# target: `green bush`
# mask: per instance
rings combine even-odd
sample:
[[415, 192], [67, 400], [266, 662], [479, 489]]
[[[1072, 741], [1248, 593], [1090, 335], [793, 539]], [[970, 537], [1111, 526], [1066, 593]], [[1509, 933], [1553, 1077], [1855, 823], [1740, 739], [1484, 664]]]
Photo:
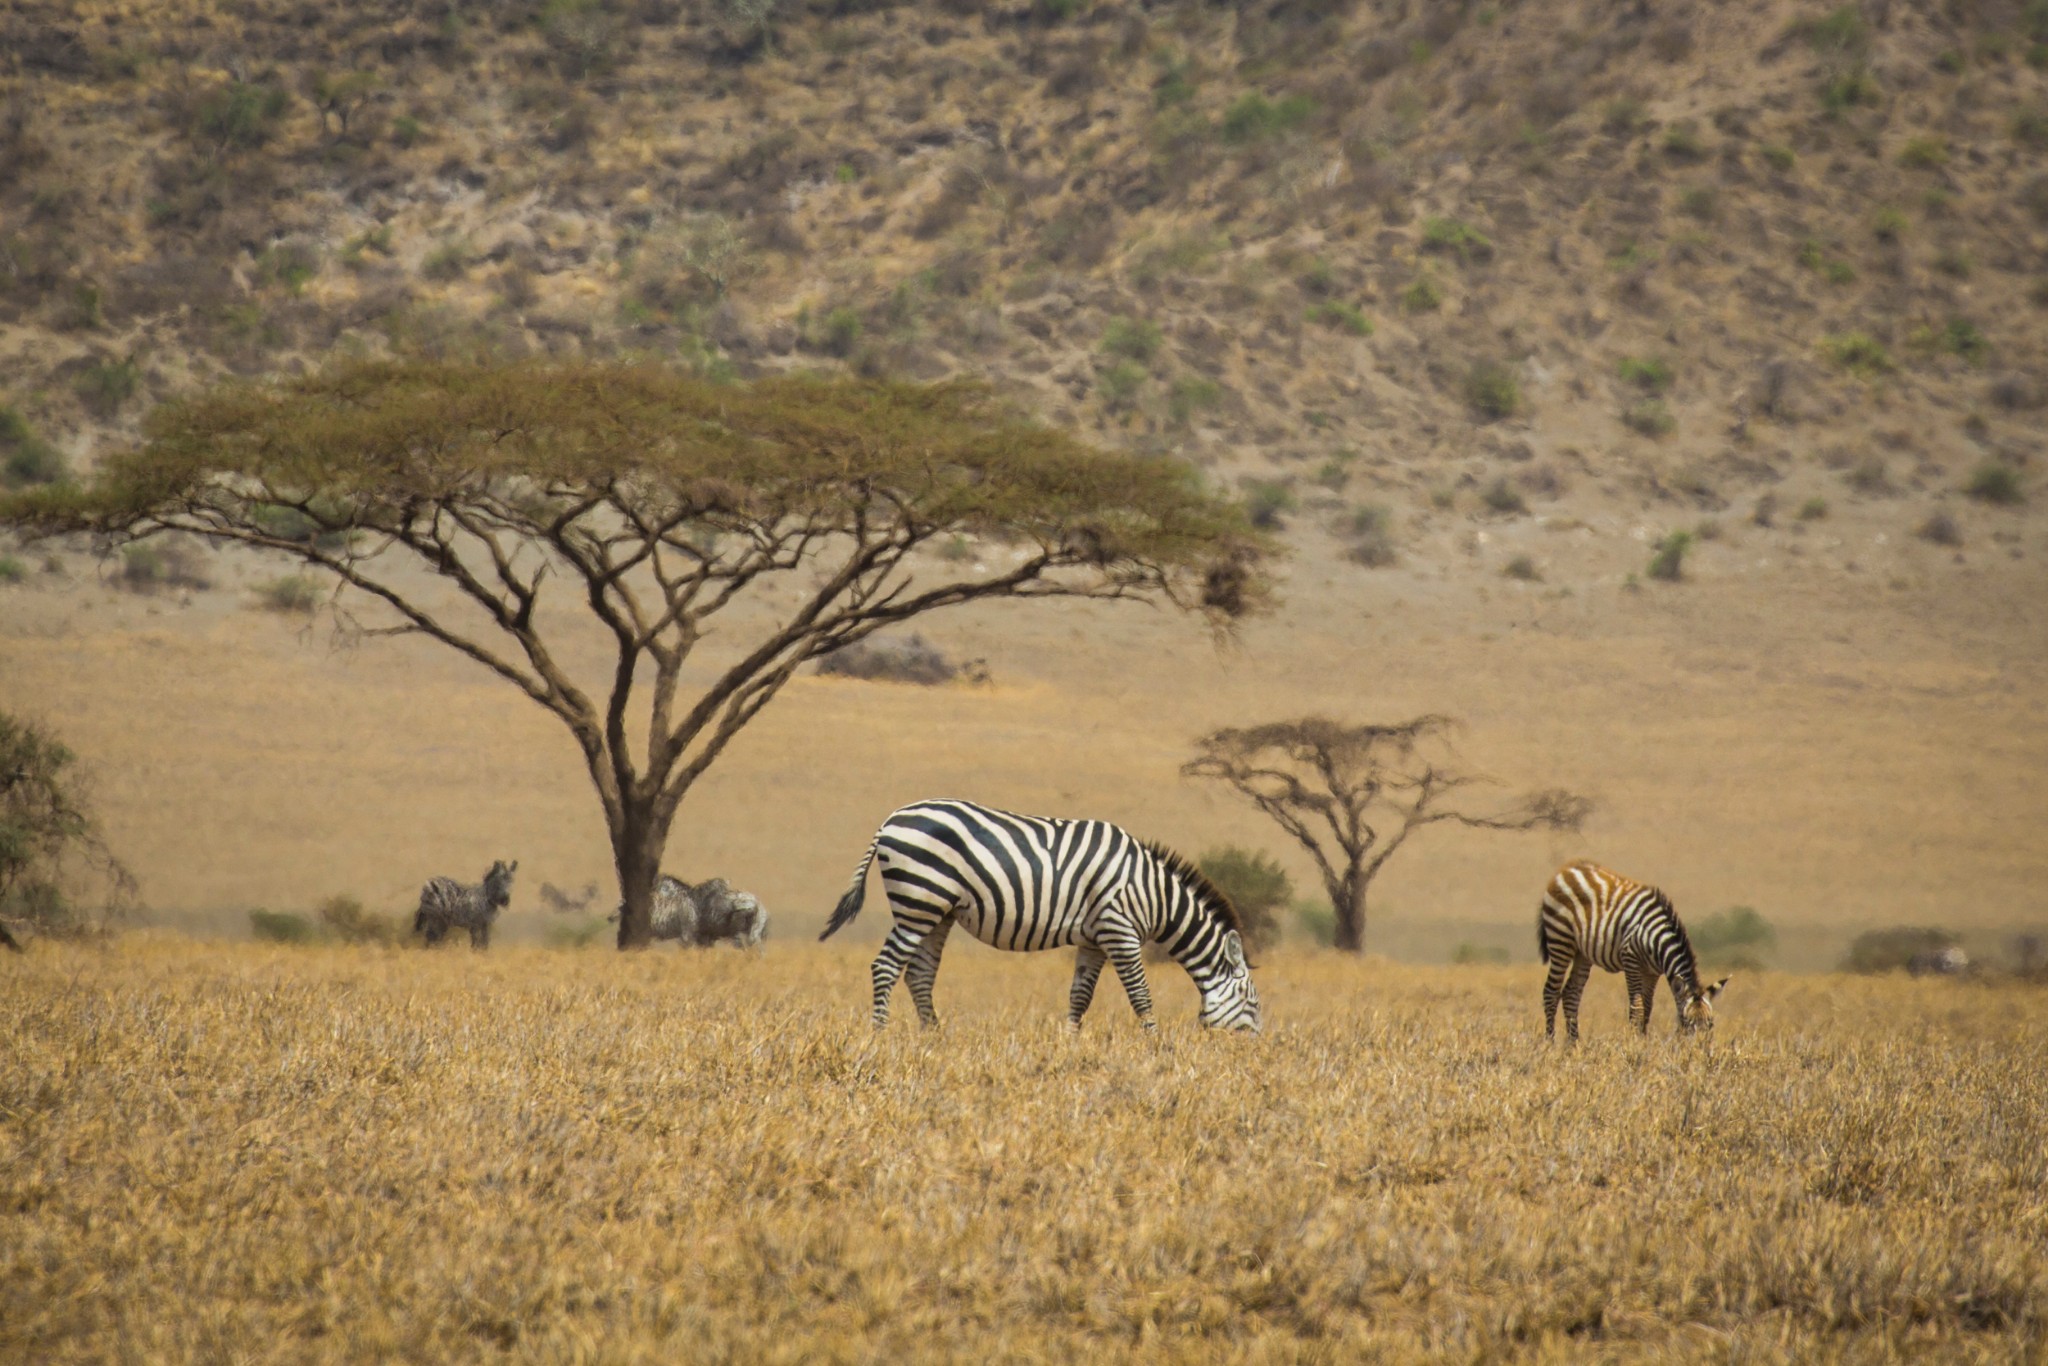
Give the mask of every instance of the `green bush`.
[[1149, 321], [1115, 316], [1106, 325], [1101, 342], [1101, 349], [1112, 355], [1148, 365], [1157, 355], [1162, 345], [1163, 335], [1158, 325]]
[[1654, 399], [1648, 399], [1629, 406], [1622, 414], [1622, 420], [1631, 429], [1648, 436], [1661, 437], [1670, 433], [1676, 426], [1676, 419], [1664, 403]]
[[1323, 300], [1308, 310], [1309, 320], [1335, 330], [1341, 330], [1356, 336], [1370, 336], [1373, 332], [1373, 325], [1360, 309], [1354, 305], [1336, 300]]
[[1493, 245], [1488, 238], [1455, 217], [1433, 217], [1425, 220], [1422, 237], [1422, 251], [1452, 255], [1462, 262], [1490, 260], [1494, 253]]
[[1946, 326], [1940, 336], [1940, 343], [1942, 347], [1973, 365], [1982, 363], [1991, 353], [1991, 343], [1974, 323], [1966, 319], [1952, 319]]
[[1624, 381], [1654, 395], [1663, 394], [1673, 383], [1673, 372], [1666, 362], [1658, 358], [1639, 358], [1625, 355], [1618, 364], [1618, 373]]
[[307, 574], [293, 574], [279, 577], [260, 584], [255, 590], [261, 605], [268, 610], [289, 614], [310, 615], [317, 609], [324, 595], [323, 586], [320, 581]]
[[1797, 515], [1800, 522], [1822, 520], [1828, 515], [1829, 507], [1827, 502], [1824, 498], [1816, 496], [1809, 498], [1802, 503]]
[[1346, 554], [1354, 562], [1370, 568], [1388, 567], [1398, 560], [1391, 510], [1381, 505], [1370, 504], [1355, 510], [1349, 528], [1351, 544]]
[[1168, 409], [1171, 419], [1177, 424], [1186, 425], [1197, 411], [1213, 408], [1221, 403], [1224, 391], [1217, 383], [1201, 376], [1182, 376], [1175, 379], [1169, 388]]
[[201, 98], [192, 108], [190, 131], [195, 141], [212, 144], [215, 149], [250, 149], [262, 146], [273, 136], [290, 103], [290, 95], [279, 86], [234, 82]]
[[1984, 502], [2000, 505], [2016, 505], [2024, 501], [2025, 495], [2020, 483], [2018, 472], [2012, 466], [1997, 460], [1987, 460], [1976, 467], [1963, 489], [1970, 496]]
[[1861, 331], [1825, 336], [1820, 343], [1821, 352], [1837, 365], [1853, 373], [1872, 377], [1894, 369], [1889, 353], [1882, 343]]
[[1312, 943], [1327, 948], [1334, 945], [1336, 929], [1336, 917], [1334, 909], [1328, 902], [1317, 898], [1296, 899], [1292, 907], [1295, 920], [1303, 935]]
[[1430, 276], [1425, 273], [1416, 277], [1400, 296], [1403, 308], [1410, 313], [1434, 311], [1440, 307], [1443, 301], [1441, 289]]
[[11, 488], [67, 482], [70, 476], [69, 465], [62, 452], [36, 435], [25, 420], [12, 408], [0, 406], [0, 483]]
[[268, 942], [292, 944], [311, 944], [316, 938], [316, 927], [302, 915], [257, 909], [249, 912], [252, 934], [256, 939]]
[[1457, 945], [1450, 958], [1453, 964], [1470, 966], [1474, 965], [1489, 966], [1505, 965], [1513, 961], [1509, 949], [1495, 945], [1482, 945], [1466, 941]]
[[1512, 367], [1493, 361], [1477, 361], [1468, 369], [1463, 388], [1465, 398], [1472, 407], [1489, 419], [1501, 419], [1512, 415], [1522, 406], [1519, 385]]
[[1250, 479], [1245, 482], [1245, 500], [1246, 514], [1253, 525], [1265, 529], [1275, 529], [1281, 525], [1284, 515], [1295, 510], [1297, 504], [1294, 494], [1286, 484], [1278, 480]]
[[1233, 903], [1243, 923], [1246, 950], [1261, 953], [1278, 942], [1281, 934], [1279, 911], [1291, 902], [1293, 891], [1291, 880], [1277, 861], [1267, 854], [1230, 845], [1205, 851], [1198, 860], [1199, 870]]
[[117, 413], [134, 395], [139, 387], [141, 376], [140, 368], [132, 358], [109, 358], [89, 365], [79, 372], [74, 384], [75, 390], [88, 409], [98, 416], [110, 417]]
[[1796, 163], [1796, 154], [1791, 148], [1780, 145], [1767, 145], [1760, 150], [1767, 164], [1779, 172], [1790, 171]]
[[1938, 168], [1946, 164], [1948, 157], [1946, 145], [1940, 138], [1929, 136], [1916, 136], [1907, 140], [1898, 157], [1900, 165], [1911, 168], [1926, 169]]
[[1502, 571], [1505, 577], [1525, 582], [1542, 582], [1542, 576], [1534, 558], [1526, 554], [1516, 556], [1507, 562]]
[[1751, 906], [1736, 906], [1707, 917], [1689, 929], [1689, 938], [1699, 958], [1720, 966], [1737, 967], [1760, 967], [1760, 955], [1776, 943], [1775, 928]]
[[1694, 540], [1693, 533], [1681, 530], [1671, 532], [1659, 542], [1646, 569], [1649, 577], [1668, 582], [1677, 582], [1683, 578], [1683, 560]]
[[1883, 242], [1894, 242], [1903, 236], [1908, 226], [1908, 221], [1903, 212], [1895, 207], [1887, 206], [1879, 209], [1872, 215], [1871, 230], [1874, 237]]
[[0, 555], [0, 584], [18, 584], [26, 578], [27, 568], [23, 561], [11, 555]]
[[1958, 945], [1958, 937], [1949, 930], [1927, 927], [1895, 927], [1864, 932], [1855, 939], [1841, 964], [1841, 971], [1870, 974], [1904, 969], [1916, 955], [1935, 952]]
[[1521, 515], [1528, 511], [1526, 500], [1503, 476], [1487, 487], [1482, 496], [1482, 503], [1491, 511], [1505, 515]]
[[327, 935], [344, 943], [355, 944], [397, 945], [405, 940], [405, 928], [397, 918], [368, 911], [358, 899], [347, 896], [335, 896], [322, 903], [316, 910], [317, 922]]
[[1113, 408], [1123, 408], [1131, 403], [1150, 374], [1143, 366], [1131, 360], [1119, 360], [1097, 375], [1097, 386], [1105, 401]]
[[1244, 144], [1266, 139], [1298, 127], [1314, 113], [1314, 102], [1306, 96], [1292, 95], [1275, 102], [1256, 92], [1249, 92], [1232, 103], [1223, 116], [1219, 131], [1225, 142]]

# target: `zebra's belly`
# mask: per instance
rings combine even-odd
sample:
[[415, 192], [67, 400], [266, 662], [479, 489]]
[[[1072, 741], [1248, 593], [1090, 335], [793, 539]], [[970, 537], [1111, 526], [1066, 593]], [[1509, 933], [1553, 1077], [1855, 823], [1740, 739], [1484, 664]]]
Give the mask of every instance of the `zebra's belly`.
[[955, 917], [955, 924], [982, 942], [998, 949], [1020, 951], [1041, 951], [1074, 945], [1079, 939], [1079, 918], [1071, 916], [1037, 916], [1028, 911], [1020, 915], [1014, 907], [992, 908], [975, 901], [961, 908]]

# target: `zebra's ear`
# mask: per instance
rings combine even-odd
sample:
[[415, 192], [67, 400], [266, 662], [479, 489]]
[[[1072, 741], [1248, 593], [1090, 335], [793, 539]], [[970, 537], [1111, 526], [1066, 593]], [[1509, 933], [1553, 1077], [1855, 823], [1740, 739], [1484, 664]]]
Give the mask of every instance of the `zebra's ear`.
[[1241, 939], [1236, 930], [1227, 931], [1223, 941], [1225, 958], [1233, 968], [1243, 968], [1246, 962]]
[[1702, 993], [1703, 999], [1711, 1001], [1717, 997], [1730, 979], [1725, 976]]

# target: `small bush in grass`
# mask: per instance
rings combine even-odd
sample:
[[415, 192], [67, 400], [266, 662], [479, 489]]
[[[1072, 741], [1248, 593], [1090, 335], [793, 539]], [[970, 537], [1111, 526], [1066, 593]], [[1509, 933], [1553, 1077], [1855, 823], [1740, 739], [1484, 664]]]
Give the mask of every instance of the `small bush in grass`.
[[1680, 530], [1669, 533], [1657, 545], [1645, 572], [1651, 578], [1667, 582], [1677, 582], [1683, 579], [1683, 561], [1694, 540], [1692, 532]]
[[1098, 375], [1097, 386], [1105, 401], [1113, 408], [1124, 408], [1132, 402], [1150, 373], [1141, 365], [1132, 360], [1119, 360]]
[[1797, 514], [1798, 520], [1804, 522], [1824, 519], [1828, 515], [1829, 505], [1824, 498], [1816, 496], [1809, 498], [1803, 502]]
[[1517, 489], [1503, 477], [1495, 480], [1482, 494], [1482, 502], [1487, 509], [1495, 513], [1505, 515], [1524, 515], [1528, 510], [1526, 500]]
[[1293, 903], [1292, 910], [1297, 925], [1306, 939], [1325, 949], [1334, 945], [1336, 922], [1334, 910], [1327, 901], [1315, 898], [1298, 899]]
[[90, 411], [103, 418], [115, 415], [135, 394], [140, 385], [141, 373], [138, 364], [131, 358], [109, 358], [89, 365], [79, 372], [75, 382], [75, 391]]
[[1649, 399], [1630, 405], [1622, 414], [1623, 422], [1633, 430], [1648, 436], [1661, 437], [1670, 433], [1676, 426], [1676, 419], [1665, 404], [1659, 400]]
[[294, 574], [271, 579], [255, 589], [260, 604], [267, 610], [290, 614], [310, 615], [319, 607], [323, 594], [322, 584], [310, 575]]
[[1654, 395], [1664, 393], [1673, 383], [1673, 372], [1666, 362], [1657, 358], [1623, 357], [1618, 366], [1618, 373], [1624, 381]]
[[1205, 851], [1198, 860], [1198, 869], [1228, 898], [1243, 922], [1245, 947], [1248, 952], [1264, 952], [1278, 942], [1282, 931], [1278, 913], [1292, 901], [1292, 882], [1277, 860], [1268, 854], [1231, 845]]
[[0, 485], [14, 488], [67, 482], [70, 476], [69, 464], [62, 452], [38, 436], [24, 419], [12, 408], [0, 406]]
[[348, 896], [335, 896], [322, 903], [316, 910], [317, 921], [327, 935], [344, 943], [394, 945], [401, 944], [406, 936], [398, 918], [368, 911], [358, 899]]
[[1958, 937], [1950, 930], [1928, 927], [1894, 927], [1864, 932], [1853, 941], [1841, 964], [1842, 971], [1869, 974], [1905, 969], [1917, 955], [1937, 953], [1958, 944]]
[[1868, 377], [1890, 372], [1894, 367], [1887, 347], [1862, 331], [1825, 336], [1820, 343], [1822, 353], [1835, 364], [1850, 372]]
[[188, 130], [194, 141], [215, 150], [257, 148], [269, 141], [290, 104], [290, 95], [282, 88], [266, 84], [235, 81], [204, 96], [191, 106]]
[[1790, 171], [1796, 163], [1796, 154], [1791, 148], [1780, 145], [1767, 145], [1761, 149], [1761, 153], [1767, 163], [1775, 170], [1782, 172]]
[[2016, 468], [2001, 461], [1988, 460], [1974, 469], [1963, 490], [1971, 497], [1987, 503], [2009, 506], [2023, 502], [2025, 497]]
[[1719, 191], [1711, 186], [1696, 186], [1687, 189], [1680, 194], [1679, 205], [1680, 211], [1701, 222], [1711, 222], [1719, 216]]
[[1294, 494], [1286, 484], [1278, 480], [1252, 479], [1245, 482], [1245, 505], [1248, 518], [1255, 526], [1265, 529], [1274, 529], [1282, 525], [1285, 514], [1292, 512], [1298, 506]]
[[1960, 525], [1953, 516], [1945, 512], [1936, 512], [1928, 517], [1916, 530], [1915, 535], [1933, 544], [1949, 547], [1959, 547], [1964, 543]]
[[1362, 337], [1372, 335], [1374, 329], [1371, 322], [1356, 305], [1334, 300], [1323, 300], [1308, 310], [1308, 319], [1323, 326]]
[[290, 944], [311, 944], [316, 938], [316, 927], [302, 915], [257, 909], [249, 912], [252, 935], [260, 941]]
[[1502, 571], [1505, 577], [1525, 582], [1541, 582], [1542, 578], [1539, 568], [1531, 556], [1524, 554], [1516, 556], [1507, 562]]
[[1411, 314], [1437, 310], [1444, 300], [1441, 289], [1429, 275], [1423, 274], [1416, 277], [1400, 296], [1402, 307]]
[[1223, 392], [1220, 385], [1202, 376], [1182, 376], [1175, 379], [1169, 388], [1168, 401], [1169, 416], [1177, 424], [1187, 424], [1197, 412], [1217, 407], [1222, 402]]
[[1845, 476], [1846, 482], [1857, 492], [1872, 496], [1886, 495], [1894, 491], [1885, 461], [1879, 456], [1871, 455], [1856, 463]]
[[1423, 251], [1454, 256], [1461, 262], [1486, 262], [1494, 255], [1493, 245], [1487, 237], [1455, 217], [1433, 217], [1426, 220], [1423, 229], [1421, 245]]
[[1666, 129], [1662, 144], [1665, 154], [1677, 160], [1697, 160], [1706, 153], [1696, 125], [1691, 120], [1680, 120], [1672, 124]]
[[1386, 567], [1396, 563], [1398, 556], [1393, 530], [1393, 518], [1390, 510], [1381, 505], [1371, 504], [1359, 508], [1353, 515], [1349, 529], [1351, 544], [1346, 553], [1347, 558], [1366, 567]]
[[1948, 159], [1947, 147], [1941, 138], [1930, 136], [1918, 136], [1907, 139], [1899, 155], [1899, 164], [1908, 168], [1933, 169], [1945, 165]]
[[1513, 961], [1509, 949], [1496, 945], [1481, 945], [1467, 941], [1459, 943], [1453, 951], [1450, 961], [1455, 965], [1474, 966], [1494, 966], [1505, 965]]
[[0, 584], [11, 585], [21, 583], [27, 576], [27, 566], [16, 556], [0, 556]]
[[1821, 96], [1823, 108], [1831, 114], [1839, 114], [1851, 108], [1876, 103], [1881, 93], [1879, 86], [1867, 67], [1859, 64], [1829, 75], [1823, 82]]
[[1222, 118], [1219, 131], [1224, 141], [1236, 144], [1246, 144], [1266, 139], [1298, 127], [1312, 115], [1315, 103], [1306, 96], [1292, 95], [1275, 102], [1256, 92], [1249, 92], [1231, 104]]
[[975, 662], [957, 667], [919, 633], [903, 638], [873, 638], [843, 647], [821, 658], [818, 668], [819, 675], [930, 686], [947, 682], [972, 670]]
[[148, 593], [167, 588], [206, 589], [212, 587], [212, 579], [204, 559], [195, 548], [183, 542], [152, 540], [124, 547], [118, 577], [120, 584], [134, 592]]
[[1489, 419], [1500, 419], [1513, 415], [1521, 405], [1519, 385], [1512, 367], [1493, 361], [1477, 361], [1468, 369], [1463, 388], [1465, 398], [1472, 407]]
[[400, 115], [393, 120], [390, 126], [390, 136], [393, 143], [402, 149], [410, 149], [425, 140], [426, 135], [425, 130], [420, 120], [410, 115]]
[[1895, 207], [1886, 206], [1876, 211], [1871, 218], [1871, 233], [1880, 241], [1889, 243], [1899, 240], [1905, 233], [1908, 222], [1903, 212]]
[[2014, 139], [2034, 148], [2048, 148], [2048, 113], [2039, 110], [2027, 109], [2014, 114], [2011, 124], [2011, 132]]
[[1702, 963], [1720, 970], [1761, 970], [1764, 965], [1764, 956], [1777, 939], [1774, 927], [1752, 907], [1736, 906], [1707, 917], [1689, 928], [1689, 938]]
[[1973, 365], [1982, 363], [1990, 355], [1991, 343], [1971, 320], [1957, 318], [1950, 320], [1939, 337], [1942, 347]]
[[1973, 262], [1968, 253], [1956, 247], [1942, 250], [1935, 258], [1934, 265], [1937, 270], [1956, 279], [1968, 279], [1973, 271]]
[[1161, 329], [1157, 324], [1144, 320], [1116, 316], [1106, 325], [1101, 342], [1101, 349], [1111, 355], [1147, 365], [1157, 356], [1163, 341]]

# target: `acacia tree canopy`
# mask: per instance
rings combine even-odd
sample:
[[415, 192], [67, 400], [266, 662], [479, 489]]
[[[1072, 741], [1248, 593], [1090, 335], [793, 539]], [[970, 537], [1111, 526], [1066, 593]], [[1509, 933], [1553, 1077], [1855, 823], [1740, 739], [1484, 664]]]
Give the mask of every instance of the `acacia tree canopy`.
[[1336, 948], [1362, 952], [1369, 883], [1416, 829], [1448, 821], [1472, 828], [1496, 830], [1579, 829], [1592, 808], [1589, 800], [1558, 788], [1527, 794], [1494, 811], [1469, 810], [1452, 804], [1453, 795], [1491, 781], [1460, 766], [1451, 739], [1457, 722], [1435, 713], [1393, 725], [1346, 725], [1320, 716], [1214, 732], [1197, 741], [1198, 756], [1183, 766], [1184, 775], [1222, 780], [1268, 815], [1312, 857], [1336, 913]]
[[[620, 946], [644, 944], [658, 860], [678, 803], [734, 736], [806, 662], [923, 613], [984, 598], [1076, 597], [1159, 601], [1228, 618], [1259, 600], [1261, 544], [1233, 505], [1205, 491], [1182, 463], [1101, 450], [1017, 415], [973, 382], [928, 385], [796, 376], [720, 385], [653, 364], [366, 361], [278, 384], [234, 384], [157, 409], [141, 446], [105, 460], [92, 482], [0, 499], [0, 522], [42, 534], [86, 530], [115, 542], [180, 531], [287, 555], [335, 576], [337, 610], [366, 633], [420, 633], [469, 656], [557, 716], [577, 740], [604, 807], [624, 897]], [[708, 684], [685, 695], [682, 673], [714, 617], [774, 576], [798, 591], [747, 617], [747, 644]], [[610, 645], [602, 668], [577, 672], [562, 631], [595, 624]], [[997, 542], [982, 563], [919, 554], [959, 534]], [[458, 610], [421, 590], [421, 567], [457, 591]]]

